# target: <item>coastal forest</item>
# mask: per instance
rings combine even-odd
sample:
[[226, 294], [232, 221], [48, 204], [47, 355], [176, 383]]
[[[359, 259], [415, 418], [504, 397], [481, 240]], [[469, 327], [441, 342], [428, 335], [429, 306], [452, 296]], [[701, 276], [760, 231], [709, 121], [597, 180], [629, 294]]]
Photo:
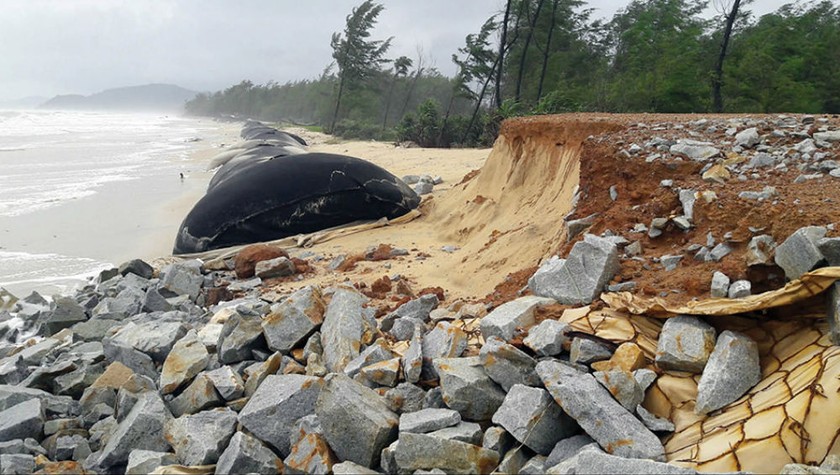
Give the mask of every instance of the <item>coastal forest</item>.
[[609, 19], [596, 19], [584, 0], [507, 0], [501, 11], [487, 19], [479, 31], [465, 32], [464, 44], [450, 56], [458, 72], [451, 78], [440, 73], [419, 48], [415, 57], [388, 55], [392, 39], [376, 37], [376, 23], [385, 6], [366, 0], [348, 14], [345, 28], [331, 35], [332, 57], [319, 77], [280, 83], [254, 84], [247, 79], [222, 91], [200, 94], [186, 103], [187, 114], [243, 117], [302, 125], [347, 138], [411, 141], [426, 147], [486, 146], [494, 141], [501, 120], [513, 116], [585, 111], [683, 113], [840, 113], [840, 7], [831, 1], [794, 2], [757, 18], [750, 10], [752, 0], [633, 0]]

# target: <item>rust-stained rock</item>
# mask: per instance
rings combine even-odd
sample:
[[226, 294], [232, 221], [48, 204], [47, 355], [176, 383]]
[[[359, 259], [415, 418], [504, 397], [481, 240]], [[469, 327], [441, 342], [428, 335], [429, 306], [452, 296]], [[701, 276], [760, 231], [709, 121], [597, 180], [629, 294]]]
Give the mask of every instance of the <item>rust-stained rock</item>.
[[631, 342], [627, 342], [620, 345], [613, 354], [609, 360], [595, 362], [591, 364], [592, 369], [596, 371], [608, 371], [614, 369], [618, 369], [631, 372], [644, 367], [646, 362], [644, 354], [640, 347], [636, 344]]
[[101, 387], [119, 389], [134, 373], [132, 370], [123, 364], [115, 361], [108, 366], [105, 371], [91, 386], [92, 388]]
[[409, 473], [420, 470], [440, 469], [447, 473], [464, 473], [487, 474], [491, 473], [499, 463], [499, 453], [495, 451], [456, 440], [443, 439], [426, 434], [402, 433], [394, 451], [394, 456], [396, 463], [401, 470]]
[[235, 273], [238, 278], [242, 279], [254, 277], [257, 262], [268, 260], [280, 257], [289, 257], [287, 253], [279, 247], [265, 244], [254, 244], [246, 247], [239, 251], [235, 259]]
[[210, 355], [204, 345], [199, 339], [195, 330], [191, 330], [176, 343], [164, 362], [161, 370], [160, 383], [161, 394], [167, 394], [171, 393], [194, 378], [200, 372], [205, 369], [210, 359]]
[[318, 287], [306, 287], [293, 293], [271, 311], [262, 321], [262, 330], [264, 334], [269, 348], [274, 351], [287, 352], [296, 347], [299, 343], [313, 334], [323, 321], [326, 305]]

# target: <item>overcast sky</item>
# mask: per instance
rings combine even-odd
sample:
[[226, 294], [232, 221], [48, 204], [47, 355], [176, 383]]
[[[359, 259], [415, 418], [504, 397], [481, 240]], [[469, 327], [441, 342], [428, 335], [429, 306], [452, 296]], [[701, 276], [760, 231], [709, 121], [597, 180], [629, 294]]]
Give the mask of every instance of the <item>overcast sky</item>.
[[[91, 94], [108, 88], [154, 83], [170, 83], [200, 91], [219, 90], [247, 78], [259, 84], [272, 80], [279, 82], [316, 77], [332, 61], [329, 43], [332, 32], [343, 30], [346, 15], [362, 0], [0, 0], [0, 102], [34, 95], [43, 96], [72, 93]], [[383, 0], [385, 8], [373, 33], [373, 38], [382, 39], [394, 36], [389, 57], [405, 55], [416, 59], [418, 46], [429, 61], [444, 74], [455, 73], [450, 57], [463, 43], [466, 35], [477, 31], [488, 17], [503, 8], [504, 0]], [[598, 16], [610, 16], [627, 1], [591, 0], [589, 4], [597, 9]], [[785, 0], [756, 0], [751, 8], [758, 13], [772, 11]]]

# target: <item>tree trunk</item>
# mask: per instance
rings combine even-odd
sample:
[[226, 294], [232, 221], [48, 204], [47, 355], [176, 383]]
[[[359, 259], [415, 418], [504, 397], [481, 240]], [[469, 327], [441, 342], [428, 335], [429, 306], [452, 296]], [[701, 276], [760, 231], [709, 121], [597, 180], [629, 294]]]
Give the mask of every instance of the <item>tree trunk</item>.
[[518, 102], [521, 96], [521, 86], [528, 52], [538, 17], [544, 3], [544, 0], [539, 0], [534, 15], [530, 20], [529, 30], [524, 43], [523, 48], [522, 55], [520, 59], [519, 69], [517, 77], [515, 93], [515, 101]]
[[500, 109], [502, 104], [501, 93], [501, 81], [504, 59], [503, 59], [507, 41], [507, 32], [510, 15], [510, 12], [512, 0], [507, 0], [505, 12], [503, 20], [498, 57], [496, 61], [498, 68], [496, 72], [495, 95], [496, 107]]
[[345, 79], [343, 74], [341, 77], [339, 84], [339, 89], [334, 112], [329, 132], [329, 133], [333, 135], [338, 115], [344, 87]]
[[496, 69], [496, 67], [502, 58], [502, 55], [499, 55], [496, 60], [490, 73], [485, 80], [477, 100], [476, 105], [473, 112], [469, 123], [467, 128], [465, 130], [461, 142], [464, 143], [471, 130], [473, 126], [488, 86], [490, 81], [493, 76], [492, 71]]
[[387, 128], [387, 124], [390, 106], [390, 103], [392, 99], [393, 90], [394, 90], [397, 79], [397, 76], [395, 75], [393, 80], [389, 89], [388, 95], [386, 100], [384, 118], [383, 117], [382, 132]]
[[713, 111], [717, 113], [723, 112], [723, 101], [721, 92], [723, 81], [723, 67], [734, 22], [737, 16], [741, 0], [734, 0], [732, 7], [729, 13], [726, 17], [726, 23], [722, 42], [713, 77]]
[[418, 80], [422, 73], [423, 68], [419, 68], [413, 78], [402, 107], [400, 115], [400, 119], [405, 116], [406, 110], [411, 98]]
[[551, 23], [549, 27], [545, 48], [543, 52], [543, 60], [539, 82], [538, 86], [537, 101], [541, 99], [548, 62], [550, 54], [552, 36], [556, 21], [556, 12], [559, 0], [553, 0], [551, 20]]

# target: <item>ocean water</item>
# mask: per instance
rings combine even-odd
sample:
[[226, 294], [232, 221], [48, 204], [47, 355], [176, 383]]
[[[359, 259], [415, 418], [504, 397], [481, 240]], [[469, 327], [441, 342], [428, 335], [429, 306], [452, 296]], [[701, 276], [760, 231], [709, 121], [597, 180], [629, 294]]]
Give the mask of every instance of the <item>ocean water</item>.
[[132, 241], [157, 226], [172, 227], [172, 223], [153, 223], [150, 217], [154, 209], [185, 192], [180, 174], [193, 172], [196, 166], [188, 161], [190, 154], [219, 128], [212, 121], [166, 115], [35, 110], [31, 111], [0, 111], [0, 285], [21, 298], [34, 289], [46, 294], [68, 290], [101, 270], [118, 263], [115, 259], [131, 254]]

